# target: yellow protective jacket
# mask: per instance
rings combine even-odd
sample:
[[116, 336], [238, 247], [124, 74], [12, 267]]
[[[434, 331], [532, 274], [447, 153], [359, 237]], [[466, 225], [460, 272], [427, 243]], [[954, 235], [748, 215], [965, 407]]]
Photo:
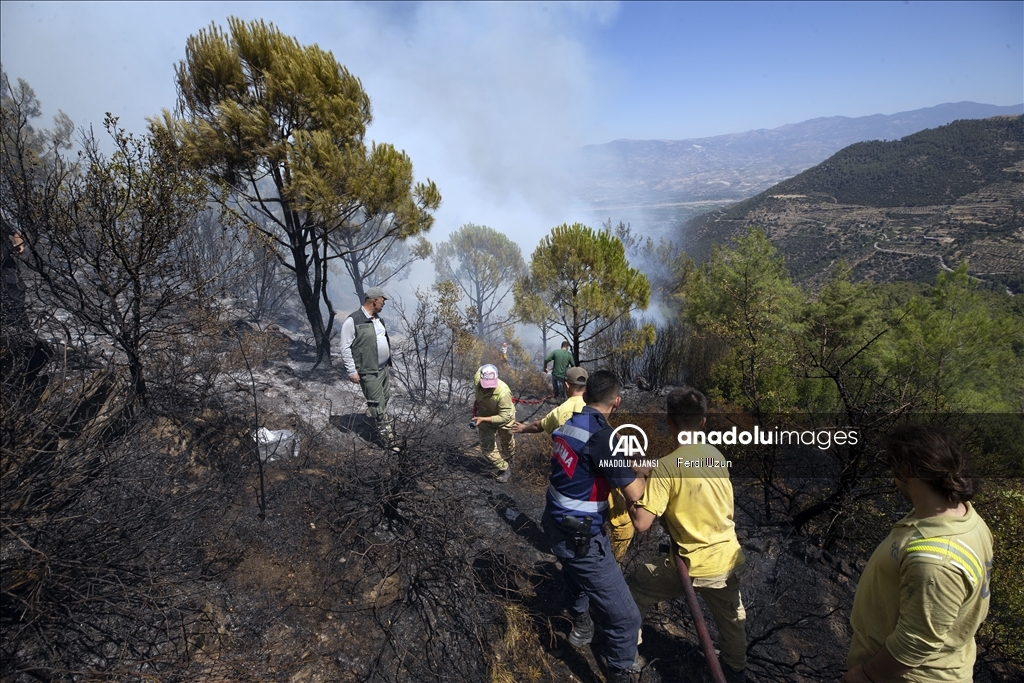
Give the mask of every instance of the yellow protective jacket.
[[484, 390], [479, 385], [480, 374], [478, 370], [474, 379], [476, 388], [474, 415], [480, 417], [491, 417], [490, 423], [496, 428], [511, 428], [515, 421], [516, 416], [511, 390], [505, 382], [498, 380], [497, 386], [492, 390]]
[[989, 582], [993, 553], [993, 538], [987, 526], [969, 502], [964, 517], [941, 516], [918, 519], [909, 515], [897, 523], [888, 537], [878, 546], [865, 567], [858, 585], [851, 615], [853, 638], [847, 662], [850, 668], [869, 660], [884, 644], [896, 660], [914, 669], [893, 681], [904, 683], [971, 682], [976, 653], [974, 636], [989, 610]]
[[712, 461], [718, 465], [725, 465], [727, 459], [714, 446], [705, 444], [682, 445], [672, 453], [659, 459], [657, 466], [652, 470], [639, 505], [664, 520], [677, 552], [686, 562], [691, 578], [710, 578], [725, 575], [746, 561], [736, 534], [734, 519], [734, 497], [728, 468], [724, 466], [708, 467]]

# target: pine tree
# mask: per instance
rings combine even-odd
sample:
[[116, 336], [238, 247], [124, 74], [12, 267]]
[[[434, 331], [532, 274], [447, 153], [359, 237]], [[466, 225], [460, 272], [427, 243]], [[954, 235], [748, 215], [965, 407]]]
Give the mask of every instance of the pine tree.
[[[572, 347], [575, 364], [602, 359], [616, 350], [604, 344], [601, 357], [581, 358], [582, 349], [589, 347], [619, 320], [630, 315], [633, 311], [646, 309], [650, 302], [651, 286], [646, 276], [638, 270], [629, 266], [621, 241], [606, 231], [597, 231], [576, 222], [555, 227], [541, 242], [532, 254], [529, 276], [521, 280], [516, 292], [517, 309], [533, 311], [533, 317], [549, 320], [553, 328], [563, 330]], [[644, 344], [654, 342], [654, 328], [648, 323], [627, 339], [617, 340], [619, 345], [642, 349]]]
[[229, 18], [227, 33], [214, 24], [187, 39], [185, 60], [176, 67], [179, 111], [186, 119], [175, 122], [168, 113], [153, 126], [173, 128], [190, 158], [218, 184], [221, 200], [241, 213], [276, 246], [283, 263], [292, 273], [316, 343], [319, 361], [330, 362], [330, 339], [335, 311], [327, 292], [329, 261], [349, 255], [335, 234], [384, 228], [368, 247], [395, 236], [403, 239], [428, 230], [432, 223], [431, 213], [440, 203], [440, 195], [433, 182], [414, 183], [410, 157], [388, 144], [366, 144], [365, 131], [372, 118], [370, 101], [359, 80], [317, 45], [303, 46], [270, 24]]
[[729, 347], [728, 355], [716, 366], [715, 373], [720, 388], [727, 397], [752, 411], [761, 420], [781, 410], [792, 401], [794, 389], [793, 361], [794, 357], [793, 336], [795, 317], [801, 298], [800, 291], [792, 284], [783, 259], [760, 229], [751, 228], [743, 238], [734, 239], [734, 249], [715, 249], [709, 261], [701, 267], [689, 270], [682, 292], [688, 318], [698, 328], [718, 335]]
[[509, 316], [501, 317], [502, 308], [517, 281], [526, 270], [519, 246], [505, 235], [489, 227], [467, 223], [438, 246], [434, 260], [435, 268], [439, 280], [450, 280], [456, 283], [463, 296], [468, 299], [475, 313], [472, 317], [477, 321], [477, 335], [483, 341], [496, 330], [501, 330], [509, 321]]

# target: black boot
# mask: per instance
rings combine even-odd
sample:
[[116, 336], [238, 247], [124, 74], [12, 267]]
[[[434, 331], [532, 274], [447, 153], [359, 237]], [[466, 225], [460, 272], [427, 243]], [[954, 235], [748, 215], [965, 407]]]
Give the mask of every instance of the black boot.
[[594, 635], [594, 624], [588, 611], [581, 614], [575, 613], [572, 616], [573, 628], [569, 634], [568, 639], [569, 644], [576, 648], [583, 646], [592, 642]]

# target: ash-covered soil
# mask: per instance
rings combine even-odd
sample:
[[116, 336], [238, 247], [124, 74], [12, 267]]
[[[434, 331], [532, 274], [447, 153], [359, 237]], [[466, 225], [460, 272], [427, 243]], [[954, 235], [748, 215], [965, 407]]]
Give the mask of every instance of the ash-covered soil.
[[[260, 427], [294, 430], [301, 438], [299, 456], [259, 465], [251, 444], [218, 445], [232, 453], [202, 454], [180, 434], [163, 449], [168, 458], [189, 456], [190, 473], [179, 485], [195, 490], [206, 518], [177, 561], [180, 591], [190, 616], [182, 621], [174, 652], [155, 656], [152, 664], [101, 680], [283, 682], [545, 681], [597, 683], [604, 680], [600, 643], [577, 650], [568, 645], [559, 565], [546, 551], [539, 527], [549, 466], [549, 440], [543, 435], [519, 435], [512, 481], [500, 485], [479, 454], [476, 432], [469, 429], [470, 385], [453, 386], [451, 402], [418, 400], [393, 381], [391, 413], [403, 448], [397, 453], [374, 442], [361, 392], [336, 369], [312, 370], [312, 350], [302, 340], [280, 331], [286, 352], [235, 378], [237, 389], [227, 401], [242, 415], [257, 411]], [[767, 524], [759, 519], [761, 488], [755, 480], [736, 479], [737, 527], [748, 561], [741, 588], [748, 615], [750, 681], [838, 681], [850, 638], [847, 619], [864, 557], [851, 545], [824, 550], [782, 522]], [[645, 683], [711, 680], [683, 600], [658, 605], [647, 616], [640, 651], [648, 663], [638, 680]], [[658, 556], [665, 533], [657, 526], [634, 541], [622, 565], [625, 573]], [[661, 411], [662, 396], [628, 389], [623, 410]], [[1012, 680], [1011, 674], [995, 665], [978, 666], [976, 681]], [[550, 404], [519, 404], [519, 420], [542, 416]], [[44, 680], [100, 680], [86, 671]], [[5, 682], [41, 680], [29, 674], [4, 678]]]

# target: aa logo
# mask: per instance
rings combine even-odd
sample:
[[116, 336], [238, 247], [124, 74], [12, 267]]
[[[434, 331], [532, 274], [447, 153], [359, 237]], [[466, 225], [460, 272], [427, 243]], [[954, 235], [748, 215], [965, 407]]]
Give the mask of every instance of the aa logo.
[[612, 456], [620, 456], [628, 458], [644, 458], [648, 447], [648, 439], [646, 433], [638, 426], [631, 424], [623, 424], [613, 430], [609, 442], [609, 446], [612, 451]]

